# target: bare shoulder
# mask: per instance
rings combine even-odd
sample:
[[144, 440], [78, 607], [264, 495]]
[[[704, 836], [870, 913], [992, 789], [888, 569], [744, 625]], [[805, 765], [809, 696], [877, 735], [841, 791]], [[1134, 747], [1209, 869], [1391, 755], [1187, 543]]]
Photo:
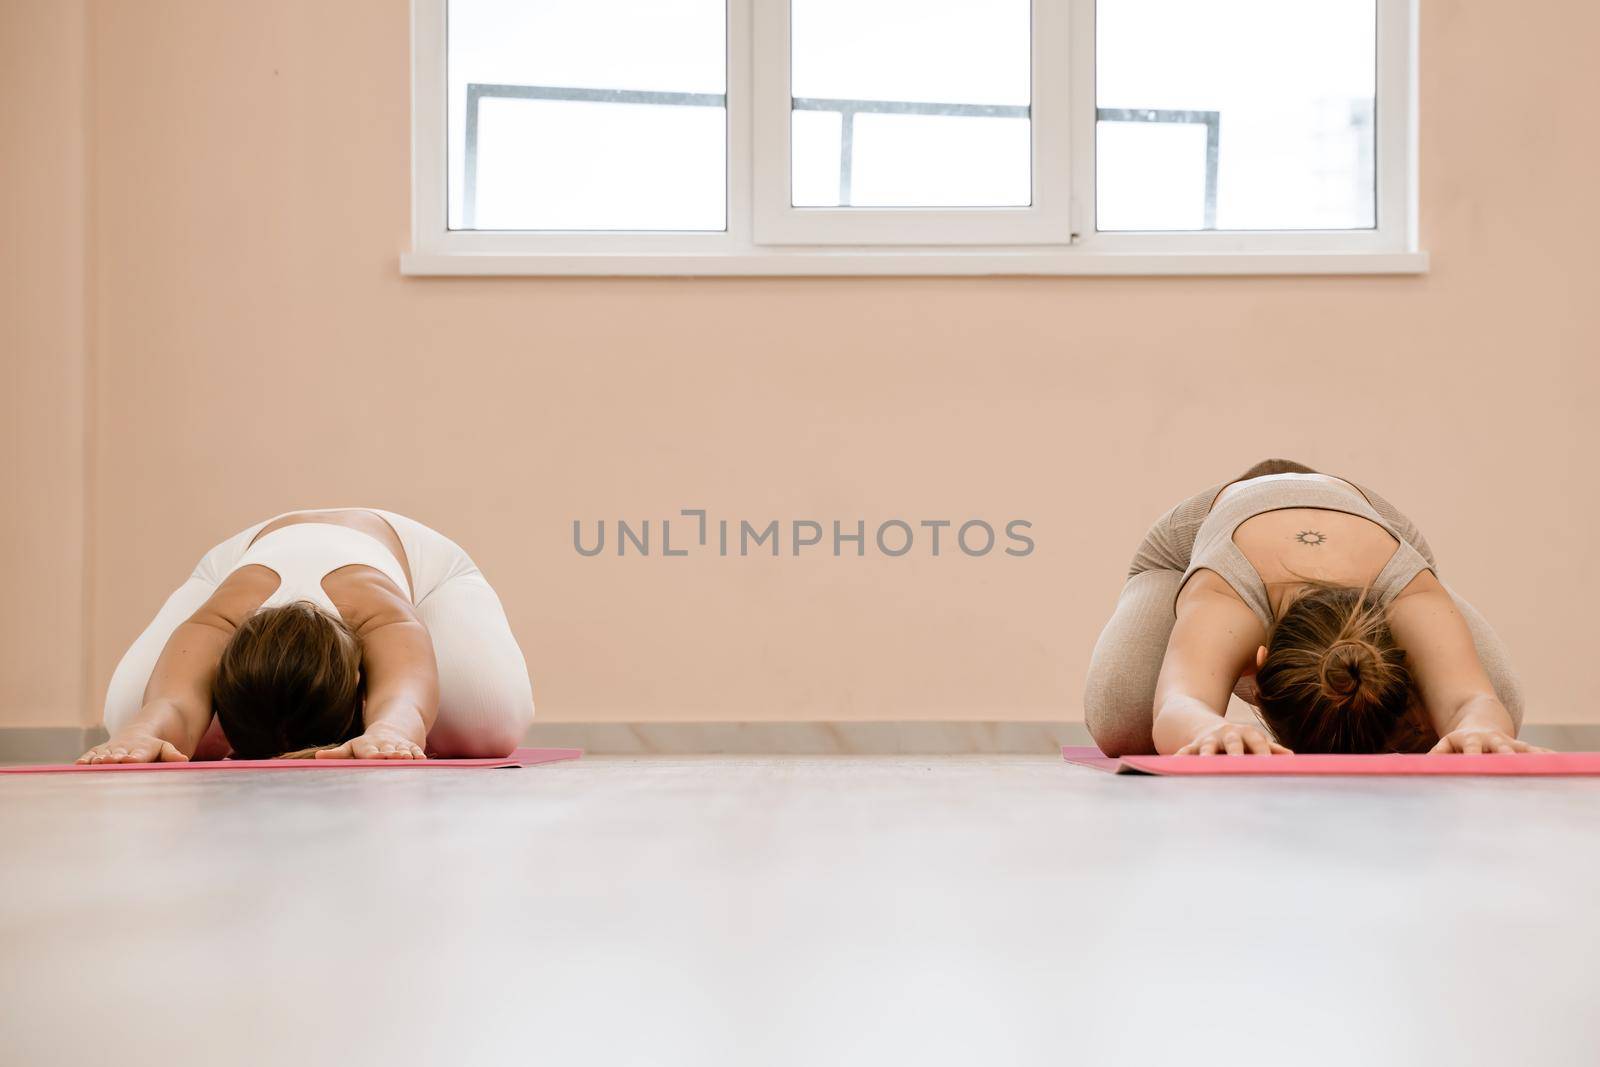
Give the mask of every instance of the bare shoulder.
[[1185, 644], [1198, 639], [1213, 647], [1217, 645], [1248, 647], [1251, 652], [1265, 639], [1265, 630], [1255, 613], [1220, 575], [1206, 568], [1195, 571], [1178, 595], [1175, 607], [1177, 621], [1171, 638], [1174, 643]]
[[279, 576], [269, 568], [257, 565], [247, 565], [227, 575], [189, 621], [231, 632], [236, 629], [275, 592], [279, 584]]
[[1448, 592], [1431, 569], [1424, 569], [1416, 574], [1396, 596], [1391, 599], [1389, 609], [1391, 613], [1400, 605], [1408, 609], [1435, 603], [1443, 603], [1453, 605], [1453, 600]]
[[1386, 605], [1388, 624], [1401, 646], [1414, 646], [1424, 641], [1436, 639], [1443, 634], [1454, 635], [1465, 628], [1465, 622], [1450, 593], [1431, 571], [1423, 570], [1410, 583]]
[[345, 621], [359, 633], [396, 622], [419, 621], [413, 604], [388, 576], [372, 567], [356, 564], [339, 568], [326, 575], [322, 581], [323, 588]]
[[1208, 610], [1226, 606], [1228, 600], [1249, 612], [1248, 607], [1228, 582], [1217, 572], [1202, 566], [1193, 572], [1176, 595], [1175, 608], [1180, 615], [1190, 606], [1199, 605]]

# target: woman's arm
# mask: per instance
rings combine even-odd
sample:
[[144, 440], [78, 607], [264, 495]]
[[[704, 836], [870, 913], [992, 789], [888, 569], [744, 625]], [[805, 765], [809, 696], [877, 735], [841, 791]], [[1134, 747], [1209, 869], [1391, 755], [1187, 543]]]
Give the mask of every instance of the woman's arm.
[[1239, 678], [1250, 668], [1265, 635], [1253, 612], [1231, 590], [1211, 589], [1209, 571], [1195, 574], [1178, 601], [1176, 619], [1156, 685], [1153, 736], [1159, 754], [1228, 754], [1288, 752], [1253, 725], [1228, 723], [1225, 718], [1229, 698]]
[[1466, 753], [1544, 751], [1515, 739], [1517, 726], [1496, 694], [1478, 656], [1471, 632], [1449, 594], [1431, 571], [1422, 571], [1388, 606], [1389, 627], [1398, 645], [1406, 652], [1408, 666], [1432, 725], [1441, 739], [1434, 751]]
[[141, 709], [117, 730], [115, 736], [81, 756], [78, 763], [176, 761], [192, 756], [210, 724], [212, 713], [211, 689], [223, 650], [242, 620], [258, 607], [277, 586], [277, 576], [260, 568], [246, 568], [228, 577], [193, 615], [174, 630], [160, 654], [144, 692]]
[[324, 587], [340, 612], [362, 641], [362, 666], [366, 688], [362, 736], [336, 748], [317, 754], [325, 758], [423, 758], [426, 738], [436, 718], [438, 705], [438, 676], [433, 646], [427, 628], [418, 618], [412, 604], [389, 579], [371, 568], [352, 567], [334, 571], [324, 581]]

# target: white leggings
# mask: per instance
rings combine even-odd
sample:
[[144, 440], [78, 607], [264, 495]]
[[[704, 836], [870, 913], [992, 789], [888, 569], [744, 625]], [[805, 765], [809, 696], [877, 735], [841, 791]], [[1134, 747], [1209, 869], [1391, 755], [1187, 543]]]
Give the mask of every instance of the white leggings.
[[[437, 532], [406, 517], [376, 509], [366, 509], [383, 517], [397, 533], [406, 554], [412, 580], [415, 610], [430, 634], [437, 662], [440, 698], [438, 715], [428, 738], [428, 749], [444, 757], [503, 757], [520, 744], [534, 714], [529, 672], [497, 596], [464, 549]], [[189, 579], [173, 593], [119, 662], [108, 688], [104, 712], [105, 726], [112, 734], [141, 708], [145, 689], [160, 654], [176, 628], [202, 606], [229, 573], [259, 531], [280, 515], [238, 533], [206, 553]]]

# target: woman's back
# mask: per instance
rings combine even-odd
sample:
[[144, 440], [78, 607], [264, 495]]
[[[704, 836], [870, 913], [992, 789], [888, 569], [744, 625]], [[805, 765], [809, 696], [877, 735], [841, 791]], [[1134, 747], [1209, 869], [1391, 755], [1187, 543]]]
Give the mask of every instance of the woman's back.
[[1357, 486], [1326, 474], [1269, 474], [1229, 484], [1220, 491], [1195, 538], [1193, 557], [1173, 607], [1203, 590], [1230, 592], [1252, 608], [1265, 626], [1269, 626], [1304, 578], [1359, 587], [1373, 585], [1384, 601], [1398, 595], [1429, 563], [1391, 527]]

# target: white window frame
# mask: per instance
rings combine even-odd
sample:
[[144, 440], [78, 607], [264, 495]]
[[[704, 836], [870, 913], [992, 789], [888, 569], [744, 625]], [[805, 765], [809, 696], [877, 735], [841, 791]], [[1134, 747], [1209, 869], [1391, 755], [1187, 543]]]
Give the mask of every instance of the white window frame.
[[912, 209], [794, 207], [791, 194], [791, 50], [789, 2], [758, 2], [755, 12], [752, 55], [762, 57], [754, 69], [753, 236], [759, 245], [998, 245], [1019, 244], [1070, 245], [1072, 241], [1070, 138], [1070, 89], [1065, 58], [1068, 46], [1067, 17], [1071, 4], [1062, 0], [1033, 0], [1030, 61], [1031, 204], [1024, 207], [999, 207]]
[[1093, 223], [1095, 164], [1094, 0], [1035, 0], [1032, 48], [1033, 205], [1024, 208], [934, 209], [792, 208], [789, 193], [788, 0], [727, 0], [727, 230], [722, 232], [594, 232], [452, 231], [447, 227], [446, 0], [412, 0], [413, 248], [401, 256], [401, 272], [410, 275], [1003, 275], [1417, 274], [1427, 271], [1428, 255], [1418, 249], [1416, 218], [1416, 0], [1377, 0], [1376, 173], [1377, 226], [1367, 230], [1096, 232]]

